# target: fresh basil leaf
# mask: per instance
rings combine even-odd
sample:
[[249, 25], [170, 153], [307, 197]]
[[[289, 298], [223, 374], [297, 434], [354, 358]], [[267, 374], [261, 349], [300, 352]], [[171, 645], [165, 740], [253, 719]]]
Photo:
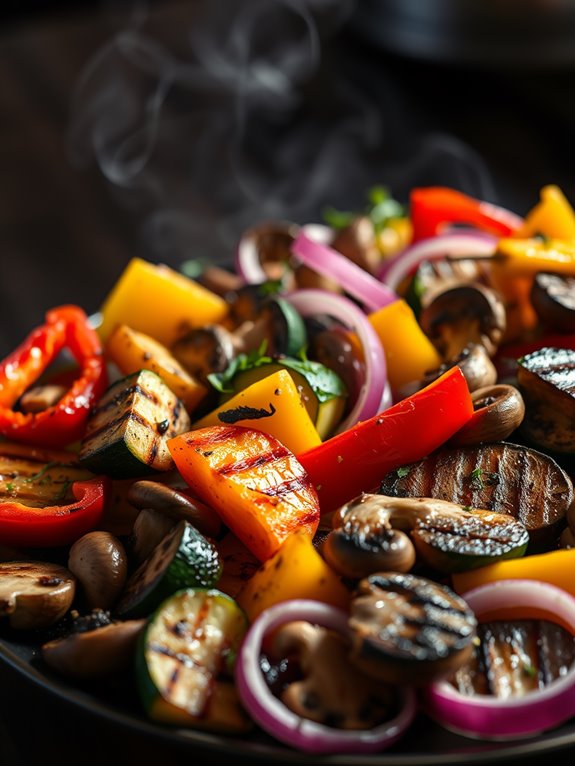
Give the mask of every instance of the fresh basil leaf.
[[284, 366], [292, 370], [301, 374], [305, 378], [317, 397], [318, 401], [322, 403], [335, 398], [346, 396], [347, 392], [345, 385], [340, 377], [332, 370], [321, 363], [304, 359], [298, 359], [282, 357], [280, 363]]

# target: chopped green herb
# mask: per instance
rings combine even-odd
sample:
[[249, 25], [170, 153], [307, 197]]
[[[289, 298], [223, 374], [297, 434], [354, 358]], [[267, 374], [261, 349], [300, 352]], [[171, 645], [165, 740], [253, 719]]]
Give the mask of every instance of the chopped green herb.
[[15, 490], [15, 486], [13, 482], [8, 482], [7, 484], [6, 482], [5, 488], [7, 492], [12, 492]]
[[367, 191], [368, 204], [363, 212], [339, 211], [331, 207], [324, 209], [323, 217], [327, 224], [336, 229], [343, 229], [350, 225], [355, 220], [363, 215], [367, 216], [372, 222], [375, 232], [380, 233], [392, 220], [405, 216], [405, 207], [391, 197], [389, 190], [383, 186], [374, 186]]
[[399, 468], [398, 468], [396, 472], [398, 478], [403, 478], [409, 474], [410, 470], [411, 469], [407, 466], [403, 466]]
[[524, 662], [523, 665], [523, 671], [527, 676], [531, 678], [535, 678], [537, 675], [537, 669], [534, 665], [529, 662]]
[[481, 490], [484, 489], [483, 475], [483, 469], [479, 468], [475, 468], [471, 473], [471, 484], [472, 488]]
[[53, 502], [56, 504], [62, 501], [66, 496], [73, 482], [67, 480], [63, 482], [63, 483], [61, 488], [55, 497]]
[[30, 483], [41, 480], [49, 470], [62, 464], [55, 461], [52, 461], [43, 466], [42, 469], [35, 474], [31, 476], [24, 479], [25, 482]]

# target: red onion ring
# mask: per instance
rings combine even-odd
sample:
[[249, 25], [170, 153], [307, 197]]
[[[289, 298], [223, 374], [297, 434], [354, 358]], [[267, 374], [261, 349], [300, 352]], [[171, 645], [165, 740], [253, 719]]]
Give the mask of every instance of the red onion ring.
[[370, 311], [375, 311], [397, 300], [395, 292], [377, 280], [373, 276], [328, 245], [311, 238], [306, 232], [300, 231], [292, 246], [292, 251], [300, 261], [318, 273], [328, 278], [336, 280], [345, 290], [349, 294], [358, 300]]
[[259, 726], [280, 741], [291, 746], [310, 753], [364, 753], [380, 751], [397, 741], [413, 721], [416, 711], [415, 696], [411, 690], [402, 690], [403, 704], [396, 717], [370, 730], [339, 730], [299, 717], [274, 696], [267, 685], [260, 667], [261, 648], [265, 636], [273, 630], [293, 620], [304, 620], [336, 631], [345, 636], [349, 635], [346, 613], [330, 605], [320, 602], [302, 599], [278, 603], [262, 612], [248, 631], [241, 646], [235, 666], [235, 676], [238, 692], [245, 708]]
[[422, 240], [400, 252], [395, 256], [385, 261], [378, 275], [379, 279], [391, 289], [396, 290], [404, 278], [415, 271], [421, 262], [444, 258], [448, 255], [455, 256], [488, 256], [493, 255], [497, 241], [496, 237], [481, 232], [473, 233], [450, 233]]
[[[561, 724], [575, 715], [575, 665], [566, 675], [553, 681], [543, 689], [531, 692], [522, 697], [502, 699], [488, 696], [468, 696], [461, 694], [448, 682], [442, 681], [432, 685], [425, 693], [426, 708], [431, 716], [446, 727], [468, 736], [490, 739], [512, 739], [536, 735]], [[524, 606], [534, 608], [556, 616], [561, 623], [575, 634], [575, 598], [560, 588], [540, 581], [518, 580], [502, 580], [484, 585], [462, 595], [479, 618], [484, 614], [507, 610], [511, 607]]]
[[382, 406], [391, 399], [386, 393], [387, 380], [385, 355], [382, 344], [366, 316], [359, 308], [348, 299], [340, 295], [317, 289], [307, 289], [292, 292], [285, 297], [303, 317], [324, 314], [334, 317], [357, 334], [364, 350], [365, 378], [359, 395], [350, 413], [338, 428], [338, 433], [346, 430], [355, 425], [358, 421], [367, 419], [380, 412]]
[[261, 284], [268, 281], [269, 277], [263, 268], [257, 243], [258, 234], [267, 229], [271, 231], [276, 230], [292, 237], [294, 241], [301, 230], [311, 239], [320, 243], [328, 244], [332, 241], [334, 234], [333, 229], [323, 224], [306, 224], [301, 227], [295, 223], [287, 221], [269, 221], [250, 228], [243, 232], [238, 244], [235, 257], [235, 271], [243, 280], [247, 284]]

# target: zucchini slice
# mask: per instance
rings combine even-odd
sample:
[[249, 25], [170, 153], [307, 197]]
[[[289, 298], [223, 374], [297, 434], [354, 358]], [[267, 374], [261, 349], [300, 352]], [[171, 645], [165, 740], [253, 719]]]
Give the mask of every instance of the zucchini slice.
[[166, 598], [179, 589], [198, 586], [203, 587], [211, 587], [217, 582], [221, 574], [222, 566], [216, 546], [206, 538], [189, 522], [181, 521], [169, 532], [155, 548], [152, 553], [132, 574], [117, 608], [118, 614], [125, 618], [147, 616]]
[[190, 419], [183, 404], [158, 375], [150, 370], [141, 370], [114, 383], [103, 396], [89, 420], [79, 455], [81, 463], [96, 473], [103, 474], [116, 478], [126, 478], [143, 475], [152, 471], [166, 471], [172, 469], [174, 464], [167, 446], [167, 440], [190, 429]]
[[232, 598], [216, 590], [198, 589], [185, 589], [174, 594], [164, 602], [150, 619], [140, 641], [136, 659], [137, 680], [141, 699], [150, 718], [169, 724], [233, 733], [246, 731], [251, 725], [248, 717], [241, 707], [232, 679], [233, 667], [240, 643], [247, 629], [247, 618]]

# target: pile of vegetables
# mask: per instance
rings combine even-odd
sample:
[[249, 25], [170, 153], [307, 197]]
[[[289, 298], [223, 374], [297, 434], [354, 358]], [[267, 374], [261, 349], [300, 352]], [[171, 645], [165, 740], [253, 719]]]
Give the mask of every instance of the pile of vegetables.
[[362, 213], [327, 212], [328, 225], [267, 222], [246, 232], [238, 245], [234, 272], [207, 266], [192, 279], [186, 273], [135, 258], [112, 287], [96, 320], [76, 306], [57, 306], [0, 365], [0, 614], [5, 632], [33, 632], [45, 667], [83, 683], [120, 673], [137, 686], [142, 708], [155, 722], [247, 736], [256, 726], [290, 747], [318, 753], [373, 753], [394, 745], [411, 726], [419, 710], [462, 734], [489, 739], [523, 737], [554, 728], [575, 715], [575, 495], [570, 462], [575, 451], [575, 212], [557, 187], [547, 187], [526, 218], [444, 187], [415, 189], [407, 210], [377, 188]]

